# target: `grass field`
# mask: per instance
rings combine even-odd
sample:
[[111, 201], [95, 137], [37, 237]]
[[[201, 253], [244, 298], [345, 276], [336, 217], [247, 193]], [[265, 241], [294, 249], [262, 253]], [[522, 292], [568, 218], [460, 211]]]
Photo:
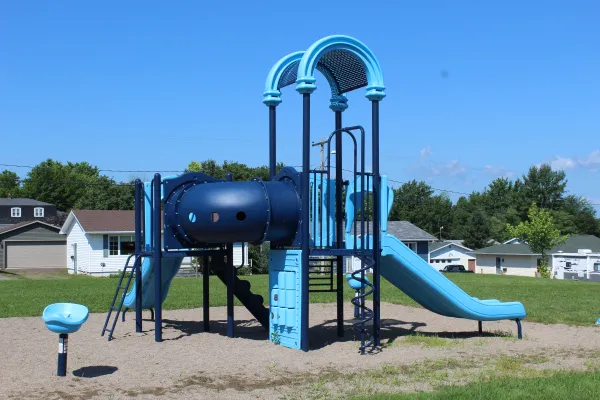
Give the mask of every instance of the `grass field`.
[[365, 400], [449, 400], [453, 399], [470, 400], [514, 400], [529, 399], [534, 400], [597, 399], [600, 388], [600, 372], [563, 372], [544, 377], [521, 379], [509, 378], [497, 379], [477, 382], [462, 386], [446, 386], [435, 392], [386, 395], [380, 395], [369, 397], [360, 397], [356, 399]]
[[[481, 298], [494, 298], [504, 301], [523, 301], [528, 314], [527, 320], [545, 323], [562, 323], [576, 325], [592, 325], [598, 317], [596, 299], [600, 297], [600, 284], [588, 282], [568, 281], [505, 276], [470, 274], [449, 274], [448, 277], [469, 294]], [[46, 305], [55, 302], [77, 302], [87, 305], [91, 312], [104, 312], [109, 308], [118, 280], [114, 278], [100, 278], [81, 275], [53, 274], [46, 279], [38, 275], [31, 279], [26, 276], [11, 280], [0, 280], [0, 317], [39, 316]], [[169, 295], [164, 305], [164, 309], [192, 308], [201, 306], [202, 296], [202, 278], [176, 278], [173, 282]], [[382, 278], [381, 301], [412, 306], [418, 305], [407, 296]], [[211, 305], [218, 306], [226, 305], [225, 286], [215, 277], [211, 277]], [[252, 285], [252, 290], [268, 299], [268, 278], [265, 274], [245, 277]], [[335, 294], [311, 294], [311, 302], [335, 302]], [[348, 288], [345, 292], [345, 297], [348, 301], [354, 294]]]

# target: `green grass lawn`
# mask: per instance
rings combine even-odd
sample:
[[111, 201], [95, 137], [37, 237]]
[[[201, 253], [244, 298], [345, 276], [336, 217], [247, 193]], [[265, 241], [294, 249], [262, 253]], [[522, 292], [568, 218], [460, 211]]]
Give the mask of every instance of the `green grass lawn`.
[[[449, 274], [448, 277], [469, 294], [483, 299], [494, 298], [504, 301], [523, 301], [528, 314], [527, 320], [548, 323], [560, 323], [584, 325], [592, 325], [598, 317], [597, 300], [600, 296], [600, 283], [568, 281], [505, 276], [470, 274]], [[91, 312], [105, 312], [109, 308], [118, 280], [114, 278], [102, 278], [80, 275], [76, 276], [61, 274], [42, 279], [38, 276], [33, 279], [24, 278], [9, 280], [0, 280], [0, 317], [39, 316], [46, 305], [55, 302], [76, 302], [87, 305]], [[192, 308], [201, 306], [202, 296], [202, 278], [176, 278], [173, 282], [169, 295], [164, 305], [164, 309]], [[418, 306], [408, 296], [382, 279], [382, 301], [413, 306]], [[211, 305], [225, 305], [225, 286], [215, 277], [211, 277]], [[250, 281], [254, 292], [262, 295], [268, 300], [268, 277], [264, 275], [242, 277]], [[320, 294], [311, 294], [311, 302], [335, 302], [335, 294]], [[346, 287], [345, 297], [348, 302], [354, 293]]]
[[362, 397], [358, 399], [369, 400], [449, 400], [453, 399], [470, 400], [514, 400], [529, 399], [534, 400], [597, 399], [600, 392], [600, 372], [590, 372], [572, 373], [563, 372], [544, 377], [523, 379], [505, 378], [473, 383], [463, 386], [442, 387], [439, 391], [428, 393], [419, 393], [388, 395], [378, 395], [370, 397]]

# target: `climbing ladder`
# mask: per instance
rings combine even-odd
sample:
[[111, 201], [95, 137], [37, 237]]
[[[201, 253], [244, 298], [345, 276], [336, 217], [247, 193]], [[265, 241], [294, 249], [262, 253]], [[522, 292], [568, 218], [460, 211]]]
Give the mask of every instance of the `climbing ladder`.
[[[109, 310], [102, 330], [101, 337], [108, 331], [108, 341], [112, 339], [114, 330], [120, 314], [122, 312], [124, 300], [126, 295], [129, 290], [133, 278], [137, 269], [138, 265], [141, 261], [141, 256], [133, 254], [128, 257], [124, 268], [122, 272]], [[114, 310], [116, 313], [112, 322], [110, 330], [108, 327], [111, 322], [111, 317]], [[134, 263], [130, 266], [130, 260], [135, 257]], [[129, 276], [126, 278], [128, 272], [130, 272]], [[118, 303], [118, 307], [114, 306]], [[122, 284], [126, 281], [125, 285]]]

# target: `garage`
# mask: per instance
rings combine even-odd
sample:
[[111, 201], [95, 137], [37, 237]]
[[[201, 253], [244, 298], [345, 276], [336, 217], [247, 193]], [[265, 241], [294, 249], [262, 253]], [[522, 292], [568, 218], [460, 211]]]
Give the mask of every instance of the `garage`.
[[6, 227], [0, 230], [0, 269], [46, 269], [66, 268], [67, 264], [66, 259], [66, 237], [59, 234], [60, 228], [56, 226], [39, 221], [27, 221], [22, 223]]
[[18, 242], [14, 242], [6, 241], [6, 268], [14, 269], [21, 268], [64, 268], [66, 264], [66, 250], [64, 242], [34, 242], [30, 241]]

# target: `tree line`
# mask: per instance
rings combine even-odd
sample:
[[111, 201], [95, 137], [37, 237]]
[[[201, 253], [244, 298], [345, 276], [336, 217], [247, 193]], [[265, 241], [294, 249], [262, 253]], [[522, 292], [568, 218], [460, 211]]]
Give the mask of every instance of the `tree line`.
[[[447, 192], [438, 192], [424, 182], [415, 180], [404, 183], [394, 189], [394, 200], [389, 219], [409, 221], [424, 230], [443, 239], [462, 239], [467, 247], [476, 249], [487, 246], [491, 241], [503, 242], [512, 236], [506, 225], [516, 226], [528, 220], [528, 214], [532, 205], [549, 213], [556, 229], [563, 235], [576, 234], [600, 235], [600, 221], [592, 204], [584, 197], [568, 194], [565, 171], [554, 171], [547, 165], [531, 166], [527, 173], [515, 180], [496, 178], [484, 190], [462, 195], [454, 205]], [[133, 181], [118, 182], [102, 173], [98, 168], [86, 162], [64, 163], [49, 159], [33, 167], [22, 180], [15, 172], [7, 170], [0, 173], [0, 197], [26, 197], [54, 204], [59, 211], [67, 212], [73, 209], [133, 209], [134, 201]], [[269, 180], [269, 170], [267, 166], [252, 167], [242, 163], [225, 161], [222, 165], [213, 160], [206, 160], [201, 162], [191, 161], [185, 171], [202, 172], [217, 178], [224, 179], [227, 173], [232, 173], [235, 180], [249, 180], [256, 177], [265, 180]]]

